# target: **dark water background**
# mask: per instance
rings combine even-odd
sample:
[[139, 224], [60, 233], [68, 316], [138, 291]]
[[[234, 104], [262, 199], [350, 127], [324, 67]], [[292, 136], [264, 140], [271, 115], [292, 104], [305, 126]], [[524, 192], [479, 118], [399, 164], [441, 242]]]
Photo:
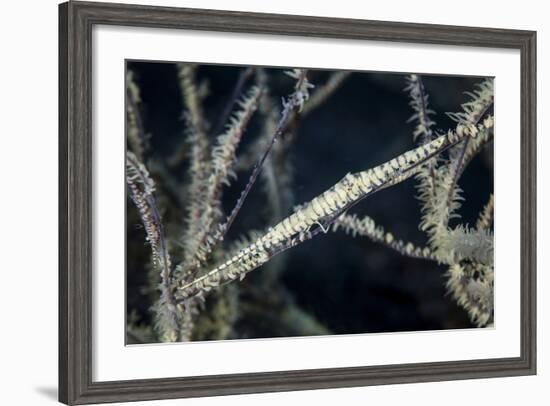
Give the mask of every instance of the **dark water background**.
[[[336, 334], [444, 329], [472, 327], [465, 312], [445, 293], [445, 268], [429, 261], [408, 258], [363, 237], [352, 237], [340, 232], [320, 236], [291, 250], [281, 280], [296, 303]], [[406, 123], [411, 115], [408, 96], [404, 91], [405, 77], [401, 74], [357, 72], [351, 75], [328, 101], [301, 121], [290, 155], [294, 177], [292, 186], [295, 204], [307, 202], [340, 180], [346, 173], [363, 170], [386, 161], [414, 147], [412, 136], [414, 123]], [[175, 65], [167, 63], [129, 62], [127, 67], [134, 72], [141, 91], [143, 120], [146, 131], [152, 135], [151, 148], [159, 157], [168, 156], [183, 137], [182, 104]], [[408, 181], [378, 193], [360, 203], [351, 212], [370, 215], [395, 236], [423, 246], [427, 238], [419, 229], [420, 207], [415, 195], [415, 181]], [[467, 97], [463, 92], [471, 90], [483, 78], [451, 76], [423, 76], [431, 108], [439, 113], [434, 117], [436, 128], [444, 130], [453, 126], [453, 122], [443, 113], [458, 111]], [[463, 223], [473, 224], [493, 188], [492, 146], [474, 159], [459, 182], [466, 200], [461, 211]], [[147, 321], [149, 303], [142, 292], [146, 272], [140, 261], [147, 257], [149, 248], [143, 244], [143, 232], [132, 224], [128, 224], [128, 261], [127, 304], [128, 312], [137, 311], [143, 321]], [[198, 78], [209, 78], [210, 95], [205, 101], [204, 110], [213, 123], [225, 106], [242, 68], [229, 66], [200, 66]], [[265, 229], [265, 197], [258, 183], [239, 215], [229, 238], [251, 229]], [[269, 71], [278, 78], [271, 92], [278, 100], [292, 91], [292, 81], [278, 70]], [[239, 179], [226, 189], [223, 205], [230, 210], [248, 177], [248, 173], [240, 173]], [[309, 77], [312, 83], [323, 83], [329, 73], [322, 71], [311, 71]], [[276, 335], [268, 328], [258, 327], [257, 331], [249, 331], [247, 336], [260, 337]], [[243, 145], [256, 137], [254, 124], [244, 136]]]

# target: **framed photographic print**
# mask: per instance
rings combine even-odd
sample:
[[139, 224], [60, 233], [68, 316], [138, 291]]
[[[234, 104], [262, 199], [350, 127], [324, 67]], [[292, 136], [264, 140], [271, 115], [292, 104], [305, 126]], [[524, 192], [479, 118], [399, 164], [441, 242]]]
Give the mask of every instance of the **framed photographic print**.
[[535, 313], [535, 100], [535, 32], [525, 31], [98, 3], [72, 2], [60, 4], [60, 380], [60, 402], [71, 404], [172, 398], [535, 374], [536, 370]]

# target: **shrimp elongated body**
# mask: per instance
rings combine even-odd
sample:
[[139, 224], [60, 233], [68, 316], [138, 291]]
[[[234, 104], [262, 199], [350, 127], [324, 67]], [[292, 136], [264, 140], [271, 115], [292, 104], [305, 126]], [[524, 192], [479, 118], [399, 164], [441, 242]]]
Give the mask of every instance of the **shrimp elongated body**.
[[473, 126], [459, 125], [456, 130], [440, 136], [432, 141], [406, 152], [387, 162], [373, 168], [353, 174], [349, 173], [339, 182], [309, 202], [299, 208], [292, 214], [268, 230], [264, 235], [220, 265], [189, 283], [179, 285], [177, 295], [179, 299], [184, 299], [204, 293], [222, 284], [238, 279], [243, 279], [247, 273], [259, 267], [284, 249], [285, 244], [302, 239], [316, 224], [324, 230], [323, 224], [328, 224], [356, 203], [367, 196], [391, 184], [402, 182], [415, 174], [415, 169], [433, 157], [464, 139], [477, 134], [477, 127]]

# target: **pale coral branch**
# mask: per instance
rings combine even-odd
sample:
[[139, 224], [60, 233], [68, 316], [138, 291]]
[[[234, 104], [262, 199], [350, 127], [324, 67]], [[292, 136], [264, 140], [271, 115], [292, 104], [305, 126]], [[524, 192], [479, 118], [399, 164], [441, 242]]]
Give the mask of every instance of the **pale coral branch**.
[[487, 203], [484, 207], [479, 216], [476, 222], [476, 229], [481, 230], [485, 230], [489, 229], [493, 221], [494, 209], [494, 196], [491, 192]]
[[[182, 96], [187, 113], [187, 125], [191, 127], [191, 131], [195, 134], [196, 139], [195, 141], [200, 151], [200, 156], [207, 157], [208, 153], [209, 143], [206, 132], [206, 124], [199, 94], [199, 90], [196, 81], [196, 65], [184, 64], [177, 64], [178, 75]], [[181, 147], [174, 153], [170, 160], [172, 166], [179, 165], [184, 158], [186, 153], [186, 146], [183, 142]], [[208, 162], [203, 162], [205, 171], [208, 172]]]
[[371, 217], [367, 216], [359, 218], [355, 215], [344, 214], [337, 218], [333, 223], [332, 230], [337, 232], [340, 228], [347, 233], [355, 237], [356, 235], [367, 237], [373, 241], [384, 245], [392, 249], [405, 256], [423, 259], [436, 260], [429, 247], [424, 247], [416, 246], [411, 242], [404, 241], [400, 239], [395, 238], [393, 234], [387, 231], [381, 226], [377, 224]]
[[[188, 199], [187, 211], [185, 222], [186, 226], [182, 236], [184, 255], [187, 257], [194, 255], [194, 249], [196, 249], [194, 238], [200, 230], [200, 221], [204, 206], [204, 199], [206, 179], [206, 171], [205, 164], [207, 157], [203, 155], [205, 150], [200, 146], [197, 138], [197, 134], [193, 131], [192, 126], [187, 127], [188, 137], [188, 143], [190, 146], [190, 157]], [[191, 119], [187, 113], [184, 117], [188, 123]], [[178, 266], [177, 273], [181, 270]]]
[[238, 101], [241, 96], [244, 85], [254, 72], [254, 68], [248, 67], [241, 71], [239, 76], [227, 103], [222, 113], [219, 117], [216, 124], [213, 129], [211, 133], [215, 135], [219, 134], [223, 129], [223, 127], [226, 123], [235, 105]]
[[232, 168], [235, 161], [236, 150], [251, 118], [255, 111], [262, 93], [261, 89], [254, 86], [239, 103], [241, 110], [234, 115], [230, 121], [225, 132], [219, 136], [211, 154], [211, 166], [212, 170], [206, 182], [206, 191], [201, 203], [202, 208], [198, 222], [200, 226], [194, 234], [186, 237], [188, 241], [187, 257], [183, 267], [185, 274], [190, 270], [195, 270], [206, 261], [207, 257], [216, 241], [210, 236], [215, 233], [212, 228], [214, 223], [221, 215], [221, 192], [224, 184], [229, 184], [229, 177], [234, 175]]
[[130, 70], [128, 70], [126, 76], [126, 101], [127, 119], [126, 130], [128, 143], [132, 151], [141, 162], [144, 158], [144, 152], [146, 145], [147, 139], [139, 110], [139, 104], [141, 103], [140, 90], [134, 79], [134, 73]]

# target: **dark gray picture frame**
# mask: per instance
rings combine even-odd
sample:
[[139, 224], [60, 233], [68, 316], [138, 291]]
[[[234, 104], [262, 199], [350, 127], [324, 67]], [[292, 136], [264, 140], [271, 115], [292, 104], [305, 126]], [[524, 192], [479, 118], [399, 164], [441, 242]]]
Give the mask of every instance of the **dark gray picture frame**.
[[[59, 401], [68, 404], [79, 404], [223, 395], [448, 380], [526, 375], [536, 374], [536, 32], [511, 30], [312, 17], [98, 3], [68, 2], [59, 6]], [[92, 101], [91, 97], [92, 31], [94, 24], [270, 34], [465, 46], [519, 49], [521, 57], [521, 353], [518, 358], [482, 359], [476, 360], [274, 372], [122, 381], [96, 382], [92, 381], [92, 151]]]

